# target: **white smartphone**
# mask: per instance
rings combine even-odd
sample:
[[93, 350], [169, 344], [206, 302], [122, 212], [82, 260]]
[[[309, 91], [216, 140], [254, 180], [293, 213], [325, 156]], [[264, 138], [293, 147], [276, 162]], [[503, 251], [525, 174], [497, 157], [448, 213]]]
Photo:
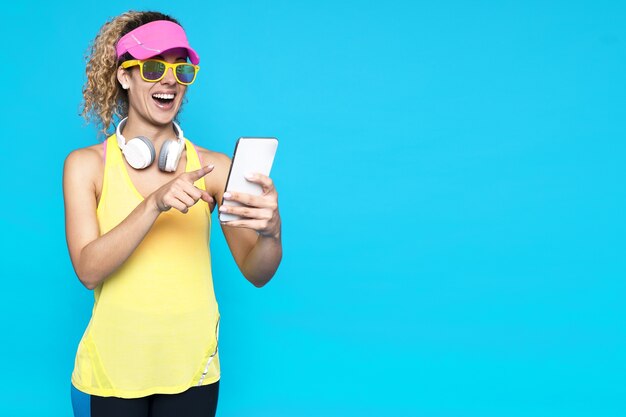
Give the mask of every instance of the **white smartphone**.
[[[242, 137], [237, 140], [225, 189], [225, 192], [238, 192], [261, 196], [262, 188], [259, 184], [248, 181], [245, 177], [246, 174], [253, 173], [259, 173], [269, 176], [279, 141], [275, 138]], [[225, 213], [219, 212], [219, 220], [225, 222], [242, 219], [240, 216], [229, 213]], [[226, 206], [241, 206], [244, 204], [230, 200], [223, 200], [222, 204]]]

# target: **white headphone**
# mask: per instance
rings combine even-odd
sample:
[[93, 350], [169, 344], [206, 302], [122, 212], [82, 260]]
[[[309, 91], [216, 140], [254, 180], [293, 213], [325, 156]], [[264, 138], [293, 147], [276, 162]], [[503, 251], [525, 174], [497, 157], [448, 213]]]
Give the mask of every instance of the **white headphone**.
[[[124, 156], [129, 164], [136, 169], [143, 169], [149, 166], [154, 162], [156, 154], [154, 146], [149, 139], [144, 136], [139, 136], [131, 139], [127, 142], [121, 132], [127, 121], [128, 116], [120, 121], [116, 129], [116, 136], [118, 144]], [[164, 142], [161, 148], [158, 160], [158, 167], [161, 171], [170, 172], [175, 172], [185, 146], [183, 131], [177, 123], [173, 122], [174, 130], [178, 139], [169, 139]]]

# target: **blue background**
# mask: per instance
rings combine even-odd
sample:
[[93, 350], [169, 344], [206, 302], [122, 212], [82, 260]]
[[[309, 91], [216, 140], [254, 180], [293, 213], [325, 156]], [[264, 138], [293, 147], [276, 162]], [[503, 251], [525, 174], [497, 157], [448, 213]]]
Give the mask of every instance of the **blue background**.
[[72, 269], [65, 241], [61, 180], [64, 159], [72, 149], [97, 143], [96, 130], [77, 117], [84, 74], [84, 51], [107, 18], [130, 9], [159, 9], [179, 19], [203, 62], [180, 119], [187, 137], [202, 146], [231, 155], [236, 138], [243, 135], [275, 135], [281, 140], [272, 176], [277, 184], [284, 231], [284, 260], [274, 280], [261, 290], [253, 287], [240, 275], [217, 226], [212, 233], [215, 285], [222, 316], [220, 351], [223, 371], [218, 416], [626, 416], [626, 300], [625, 219], [626, 3], [618, 1], [331, 2], [315, 1], [133, 2], [14, 2], [3, 8], [2, 38], [16, 46], [4, 49], [2, 126], [4, 139], [1, 219], [4, 284], [0, 296], [2, 324], [0, 414], [10, 416], [71, 416], [69, 380], [76, 348], [91, 314], [93, 294], [81, 286]]

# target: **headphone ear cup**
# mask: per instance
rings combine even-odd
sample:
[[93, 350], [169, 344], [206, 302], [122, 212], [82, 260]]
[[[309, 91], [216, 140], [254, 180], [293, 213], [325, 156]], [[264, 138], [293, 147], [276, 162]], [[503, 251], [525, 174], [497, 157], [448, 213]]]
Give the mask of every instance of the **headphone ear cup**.
[[151, 165], [155, 158], [156, 153], [153, 145], [149, 139], [143, 136], [138, 136], [127, 142], [125, 147], [123, 153], [128, 163], [135, 169], [143, 169]]
[[175, 172], [177, 168], [180, 158], [182, 154], [182, 149], [180, 145], [178, 140], [172, 140], [168, 140], [162, 145], [158, 160], [158, 166], [161, 171], [168, 172]]

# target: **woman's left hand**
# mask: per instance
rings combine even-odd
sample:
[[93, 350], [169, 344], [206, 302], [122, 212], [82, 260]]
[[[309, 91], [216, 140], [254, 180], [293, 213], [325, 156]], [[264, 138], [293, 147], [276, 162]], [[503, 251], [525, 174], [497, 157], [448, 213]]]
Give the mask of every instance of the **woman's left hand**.
[[218, 211], [240, 216], [245, 219], [222, 222], [223, 225], [237, 227], [249, 228], [258, 232], [260, 236], [271, 237], [276, 239], [280, 238], [281, 226], [280, 215], [278, 209], [278, 196], [272, 179], [260, 173], [256, 173], [245, 177], [247, 180], [254, 183], [260, 184], [262, 188], [262, 194], [258, 196], [245, 193], [236, 192], [224, 193], [224, 200], [236, 201], [243, 204], [243, 207], [221, 205]]

